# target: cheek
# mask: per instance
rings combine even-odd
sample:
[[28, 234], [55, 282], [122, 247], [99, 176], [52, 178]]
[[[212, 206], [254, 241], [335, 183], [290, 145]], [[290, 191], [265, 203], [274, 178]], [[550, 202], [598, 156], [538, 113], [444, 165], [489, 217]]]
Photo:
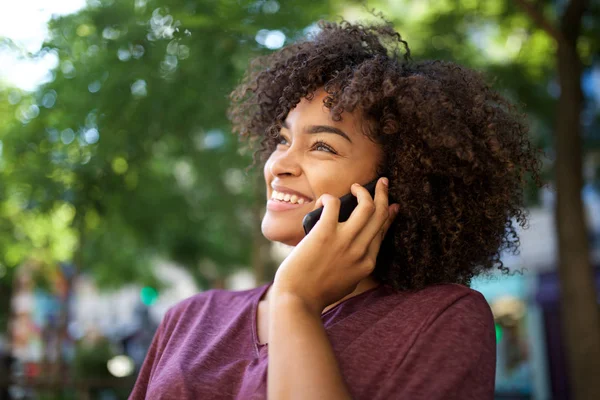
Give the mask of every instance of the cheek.
[[266, 185], [268, 187], [273, 177], [272, 176], [270, 167], [272, 163], [270, 156], [266, 161], [263, 168], [263, 174]]
[[325, 165], [318, 165], [305, 171], [313, 193], [317, 198], [325, 193], [340, 197], [350, 191], [350, 187], [357, 179], [360, 180], [360, 176], [357, 176], [357, 172], [350, 168], [350, 165], [335, 165], [333, 163]]
[[313, 187], [315, 196], [315, 199], [317, 199], [324, 194], [328, 194], [332, 195], [336, 197], [340, 197], [349, 192], [351, 183], [346, 184], [346, 179], [332, 179], [322, 183], [317, 186]]
[[327, 174], [326, 178], [322, 176], [322, 170], [321, 172], [321, 176], [315, 175], [311, 182], [311, 186], [316, 200], [323, 194], [329, 194], [337, 197], [341, 197], [351, 192], [351, 184], [358, 183], [364, 185], [373, 180], [377, 176], [371, 165], [361, 165], [360, 168], [348, 168], [340, 169], [340, 171], [328, 171], [332, 174]]

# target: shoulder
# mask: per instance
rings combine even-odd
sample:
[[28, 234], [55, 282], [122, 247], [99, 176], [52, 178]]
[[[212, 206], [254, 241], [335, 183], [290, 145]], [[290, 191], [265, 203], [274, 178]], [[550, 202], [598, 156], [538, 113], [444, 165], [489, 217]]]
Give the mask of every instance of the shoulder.
[[493, 315], [487, 302], [481, 293], [466, 286], [455, 284], [441, 284], [410, 293], [406, 300], [407, 305], [398, 307], [394, 322], [397, 326], [401, 326], [409, 349], [401, 358], [410, 365], [418, 358], [426, 361], [427, 367], [434, 368], [459, 362], [466, 365], [481, 365], [492, 369], [495, 364], [496, 338]]
[[[456, 284], [444, 284], [431, 286], [418, 291], [400, 293], [395, 296], [393, 312], [388, 315], [388, 324], [396, 327], [394, 333], [399, 332], [403, 340], [397, 340], [398, 335], [389, 334], [391, 339], [386, 342], [394, 350], [388, 365], [390, 366], [387, 378], [382, 385], [382, 398], [439, 399], [493, 399], [496, 358], [496, 345], [493, 315], [489, 306], [482, 294], [468, 287]], [[402, 387], [398, 389], [398, 379], [402, 379]]]
[[201, 315], [212, 314], [226, 314], [228, 310], [238, 310], [249, 305], [253, 298], [258, 295], [264, 289], [264, 285], [251, 289], [238, 291], [222, 289], [211, 289], [197, 294], [181, 301], [170, 308], [164, 316], [163, 323], [168, 325], [184, 318], [191, 316], [197, 317]]
[[457, 284], [441, 284], [428, 287], [416, 294], [418, 299], [425, 302], [430, 310], [435, 313], [446, 312], [450, 310], [460, 312], [467, 314], [485, 314], [491, 317], [491, 310], [483, 295], [479, 292], [466, 286]]
[[425, 331], [432, 326], [441, 323], [445, 325], [460, 325], [469, 326], [469, 332], [486, 331], [493, 330], [494, 321], [490, 306], [481, 293], [466, 286], [457, 284], [441, 284], [430, 286], [417, 291], [404, 292], [392, 297], [395, 303], [390, 318], [400, 318], [406, 323], [412, 323]]

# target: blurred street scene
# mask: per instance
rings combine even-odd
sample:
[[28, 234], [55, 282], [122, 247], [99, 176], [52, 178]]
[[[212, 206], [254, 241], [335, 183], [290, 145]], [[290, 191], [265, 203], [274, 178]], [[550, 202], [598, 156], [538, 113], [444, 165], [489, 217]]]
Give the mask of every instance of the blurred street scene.
[[[319, 19], [373, 19], [361, 1], [235, 0], [23, 0], [0, 3], [0, 399], [127, 399], [158, 323], [170, 306], [194, 294], [211, 288], [248, 289], [269, 281], [290, 248], [270, 243], [261, 235], [260, 226], [265, 199], [261, 171], [248, 169], [253, 155], [231, 134], [227, 116], [228, 96], [253, 57], [270, 53], [317, 29]], [[481, 70], [505, 96], [523, 106], [535, 144], [544, 151], [544, 178], [549, 184], [539, 191], [531, 183], [524, 194], [529, 204], [530, 228], [521, 231], [521, 254], [505, 254], [503, 261], [515, 274], [480, 277], [471, 286], [485, 295], [495, 315], [498, 354], [496, 389], [497, 399], [584, 399], [582, 388], [599, 383], [579, 372], [588, 357], [596, 359], [596, 353], [582, 354], [572, 344], [580, 328], [573, 316], [598, 321], [600, 293], [600, 1], [455, 0], [379, 0], [366, 3], [392, 21], [410, 47], [414, 59], [446, 59]], [[583, 210], [583, 222], [573, 218], [570, 227], [586, 229], [581, 243], [589, 252], [569, 275], [568, 262], [580, 253], [571, 243], [557, 204], [568, 210]], [[556, 160], [580, 166], [581, 175], [567, 176], [580, 194], [581, 204], [559, 196], [566, 179]], [[557, 139], [562, 131], [572, 132], [582, 157], [571, 157]], [[579, 62], [571, 71], [562, 53], [570, 44]], [[568, 79], [581, 94], [576, 105], [567, 95]], [[577, 122], [566, 126], [567, 104], [575, 105]], [[582, 304], [590, 286], [596, 296], [583, 308], [571, 304]], [[600, 342], [600, 330], [581, 333], [581, 341], [595, 335]], [[576, 26], [575, 41], [561, 27]], [[579, 2], [584, 7], [579, 19], [566, 20], [577, 13]]]

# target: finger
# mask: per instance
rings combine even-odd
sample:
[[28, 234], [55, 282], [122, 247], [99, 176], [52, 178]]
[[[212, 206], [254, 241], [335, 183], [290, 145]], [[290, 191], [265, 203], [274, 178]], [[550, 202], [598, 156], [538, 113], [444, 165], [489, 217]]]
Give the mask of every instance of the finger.
[[399, 212], [399, 204], [395, 203], [389, 206], [389, 216], [385, 223], [380, 230], [376, 236], [369, 245], [369, 248], [367, 252], [368, 256], [373, 260], [376, 260], [379, 250], [384, 239], [391, 225], [397, 216]]
[[375, 205], [372, 197], [368, 190], [359, 184], [353, 184], [351, 188], [351, 192], [357, 199], [358, 205], [352, 212], [348, 220], [344, 224], [344, 230], [354, 239], [363, 229], [375, 211]]
[[380, 231], [380, 238], [382, 242], [391, 225], [397, 216], [399, 212], [399, 204], [395, 203], [389, 206], [389, 215], [384, 225]]
[[322, 206], [323, 210], [320, 218], [315, 227], [315, 229], [318, 225], [333, 226], [337, 226], [339, 217], [340, 205], [340, 199], [334, 196], [328, 194], [324, 194], [318, 198], [316, 204], [317, 208]]
[[389, 216], [388, 193], [387, 178], [381, 178], [377, 183], [375, 191], [375, 198], [373, 202], [375, 209], [368, 221], [357, 236], [355, 240], [357, 243], [361, 243], [367, 248], [372, 240], [381, 230]]

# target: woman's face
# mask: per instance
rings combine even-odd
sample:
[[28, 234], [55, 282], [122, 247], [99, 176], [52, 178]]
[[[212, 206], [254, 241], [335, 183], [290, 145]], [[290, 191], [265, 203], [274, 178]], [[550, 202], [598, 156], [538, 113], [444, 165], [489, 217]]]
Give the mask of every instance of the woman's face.
[[333, 121], [328, 110], [323, 104], [323, 99], [328, 95], [322, 90], [318, 90], [311, 101], [304, 99], [288, 114], [281, 132], [281, 141], [266, 163], [264, 169], [264, 175], [266, 183], [267, 207], [262, 223], [262, 232], [267, 239], [294, 246], [305, 236], [302, 221], [305, 215], [316, 208], [316, 200], [325, 193], [340, 197], [350, 192], [350, 186], [354, 183], [365, 184], [377, 177], [376, 169], [381, 156], [381, 147], [362, 134], [359, 117], [355, 114], [343, 113], [341, 121]]

